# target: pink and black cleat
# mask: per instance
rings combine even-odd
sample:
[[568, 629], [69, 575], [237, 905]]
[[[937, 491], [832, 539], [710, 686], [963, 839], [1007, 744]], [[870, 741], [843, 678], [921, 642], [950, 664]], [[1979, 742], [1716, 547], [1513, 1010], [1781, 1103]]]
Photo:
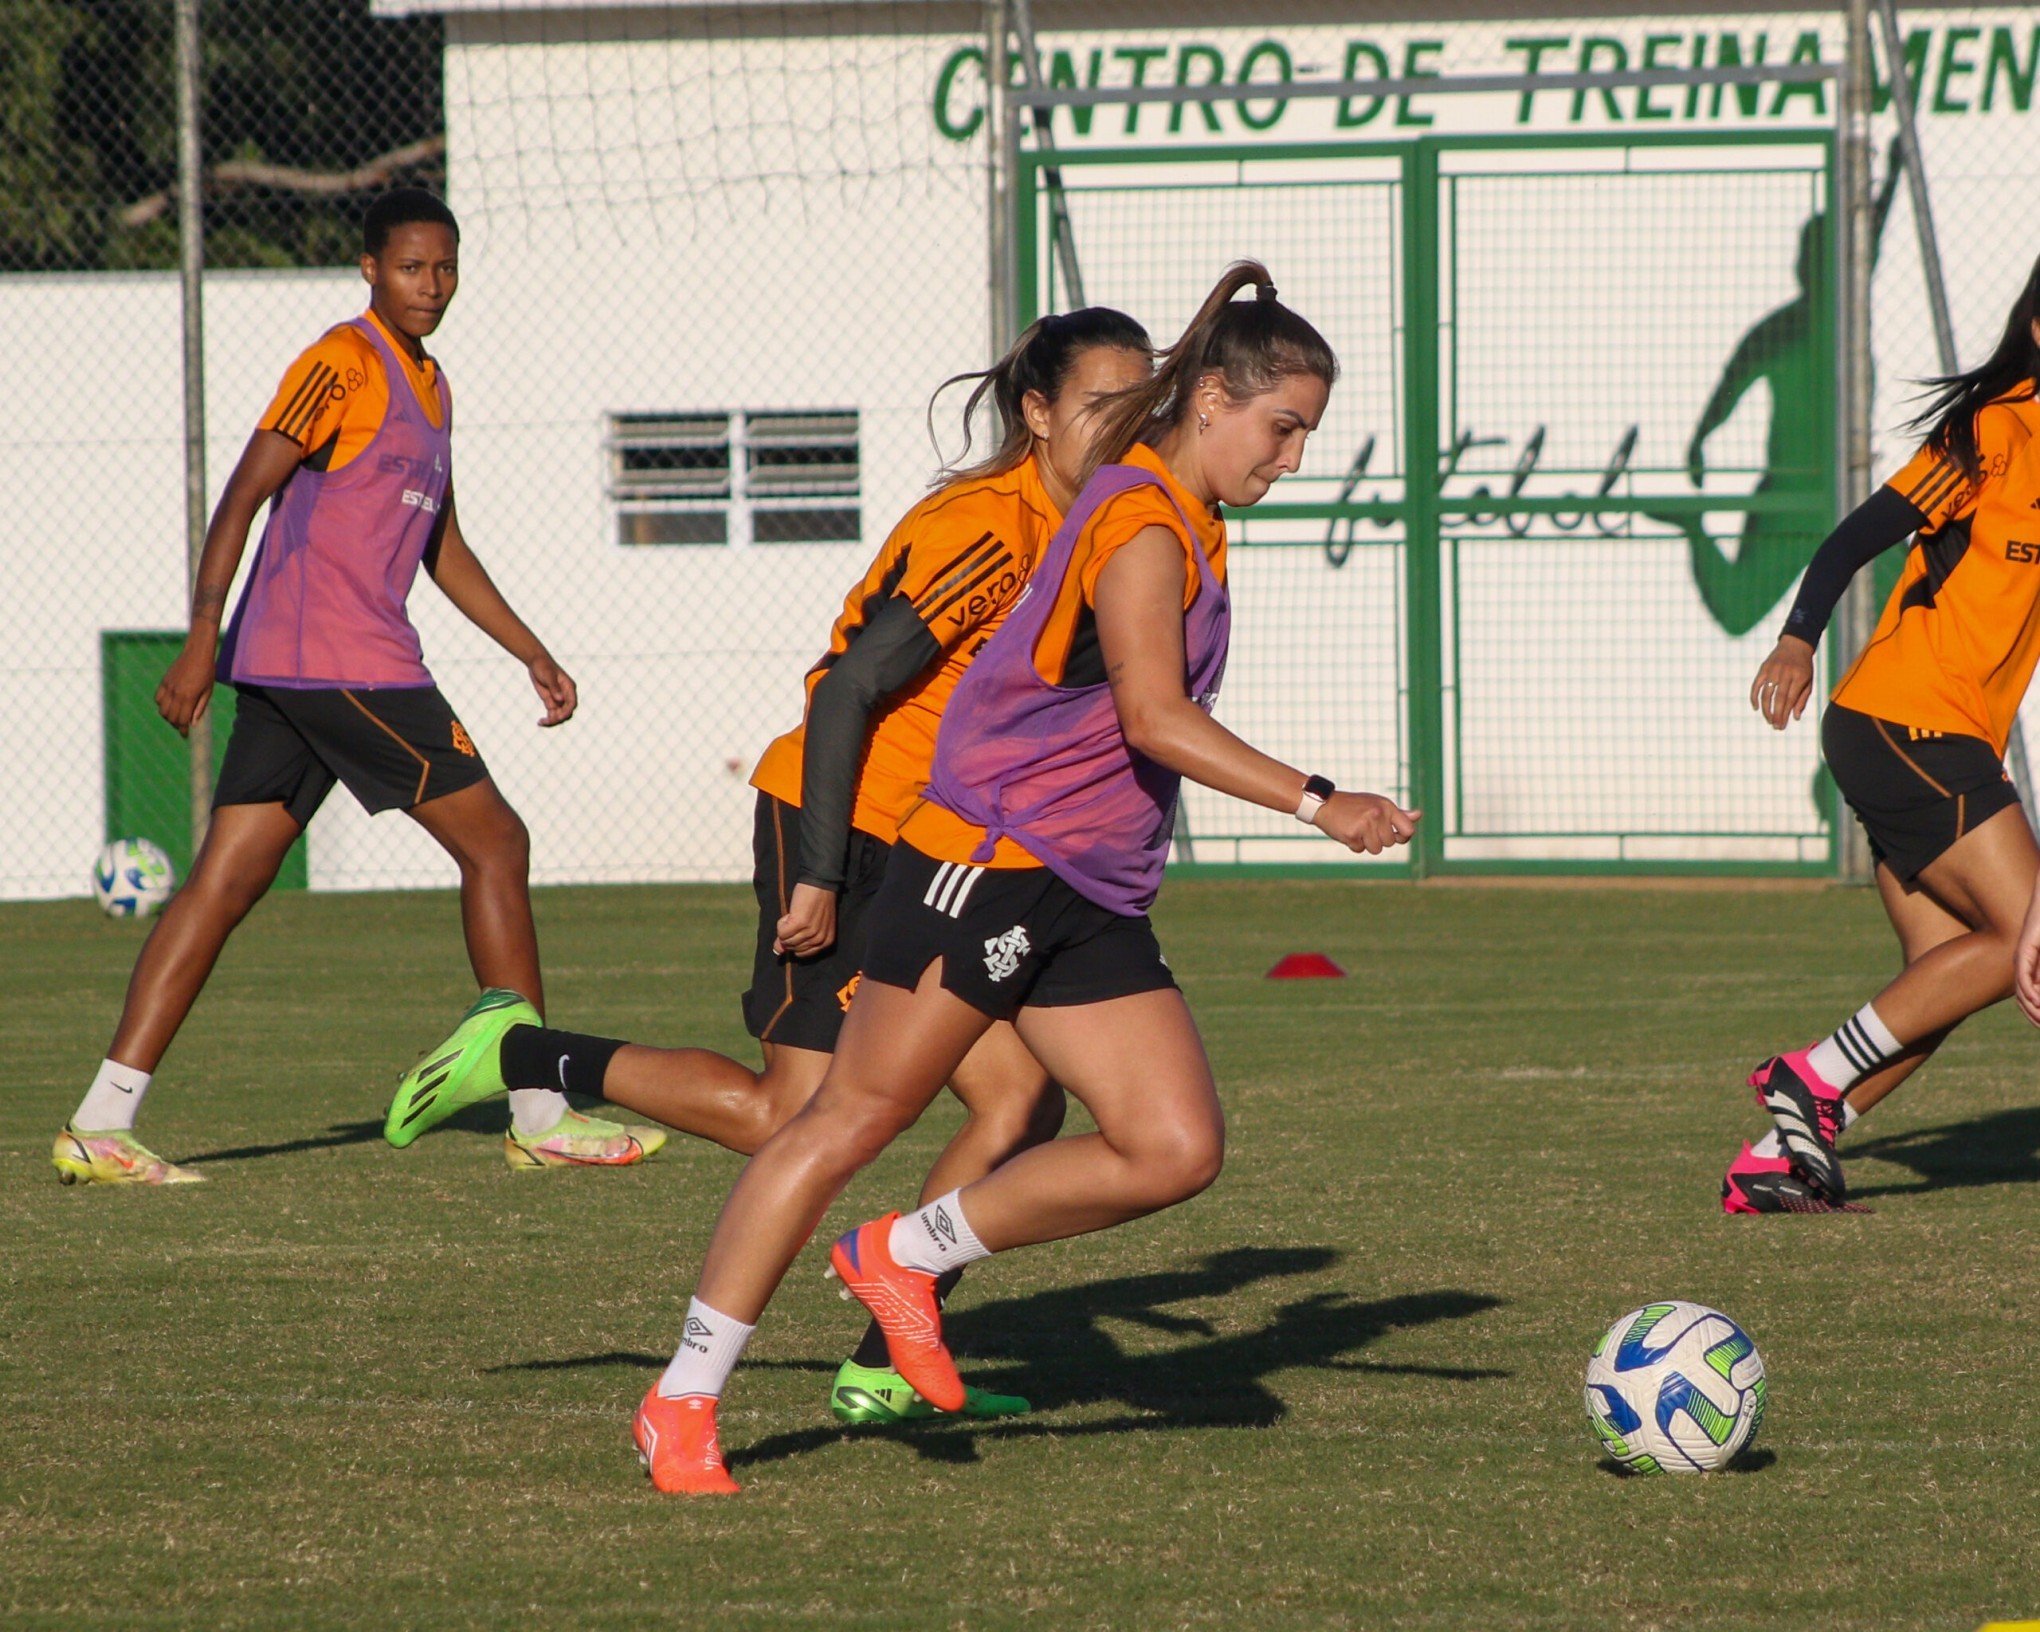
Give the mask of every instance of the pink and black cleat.
[[1788, 1158], [1758, 1156], [1748, 1142], [1744, 1142], [1737, 1158], [1728, 1167], [1720, 1188], [1724, 1214], [1823, 1213], [1866, 1213], [1873, 1210], [1858, 1203], [1828, 1201], [1796, 1175]]
[[1806, 1062], [1805, 1051], [1768, 1058], [1753, 1071], [1747, 1081], [1755, 1091], [1759, 1105], [1771, 1116], [1780, 1135], [1791, 1170], [1812, 1189], [1833, 1203], [1845, 1200], [1847, 1185], [1835, 1147], [1843, 1125], [1843, 1092], [1827, 1084]]

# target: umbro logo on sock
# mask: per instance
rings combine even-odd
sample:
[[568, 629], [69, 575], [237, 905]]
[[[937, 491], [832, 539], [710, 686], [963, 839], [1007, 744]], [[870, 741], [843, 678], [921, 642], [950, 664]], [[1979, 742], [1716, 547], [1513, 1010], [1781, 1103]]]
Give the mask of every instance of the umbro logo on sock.
[[945, 1208], [937, 1207], [932, 1215], [932, 1225], [935, 1231], [944, 1237], [952, 1248], [958, 1244], [957, 1231]]
[[683, 1339], [683, 1346], [704, 1353], [708, 1353], [708, 1340], [714, 1336], [712, 1327], [697, 1317], [689, 1316], [686, 1322]]

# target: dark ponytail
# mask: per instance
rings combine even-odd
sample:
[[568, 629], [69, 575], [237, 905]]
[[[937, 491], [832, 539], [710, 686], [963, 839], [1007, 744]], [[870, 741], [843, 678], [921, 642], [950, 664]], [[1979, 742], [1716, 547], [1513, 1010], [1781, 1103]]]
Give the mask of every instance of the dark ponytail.
[[[1260, 262], [1238, 261], [1226, 270], [1175, 344], [1163, 354], [1151, 381], [1107, 399], [1100, 405], [1098, 433], [1084, 471], [1086, 481], [1102, 465], [1119, 462], [1136, 444], [1153, 439], [1189, 415], [1193, 388], [1207, 376], [1215, 376], [1236, 403], [1263, 394], [1291, 375], [1313, 374], [1329, 386], [1337, 379], [1338, 363], [1333, 349], [1313, 325], [1278, 300], [1270, 273]], [[1249, 303], [1234, 298], [1251, 285], [1257, 298]]]
[[1929, 403], [1909, 424], [1958, 466], [1972, 486], [1982, 479], [1976, 433], [1976, 419], [1984, 408], [2040, 374], [2040, 345], [2036, 345], [2033, 325], [2040, 316], [2040, 260], [2036, 262], [2013, 308], [2002, 336], [1987, 361], [1972, 371], [1928, 380]]
[[[943, 465], [934, 485], [986, 478], [1017, 468], [1031, 454], [1033, 439], [1022, 409], [1028, 393], [1037, 392], [1050, 403], [1056, 401], [1081, 355], [1097, 346], [1152, 355], [1152, 343], [1146, 330], [1133, 318], [1110, 307], [1089, 307], [1068, 313], [1045, 315], [1023, 331], [1009, 351], [991, 369], [953, 376], [938, 387], [928, 409], [931, 440], [935, 400], [951, 386], [970, 379], [978, 382], [964, 405], [964, 445], [956, 460]], [[989, 395], [1000, 439], [991, 455], [967, 465], [977, 411]]]

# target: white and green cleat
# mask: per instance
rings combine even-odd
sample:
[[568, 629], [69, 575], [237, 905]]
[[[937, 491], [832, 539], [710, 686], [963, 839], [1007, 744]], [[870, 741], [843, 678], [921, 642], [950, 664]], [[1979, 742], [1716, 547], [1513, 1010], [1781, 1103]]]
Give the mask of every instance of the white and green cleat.
[[521, 1135], [513, 1125], [505, 1134], [504, 1154], [507, 1165], [514, 1170], [531, 1170], [567, 1166], [631, 1166], [655, 1156], [668, 1140], [666, 1130], [640, 1126], [627, 1126], [570, 1110], [553, 1127], [541, 1134]]
[[427, 1052], [400, 1080], [386, 1117], [384, 1137], [392, 1147], [402, 1148], [461, 1109], [506, 1091], [500, 1068], [500, 1047], [504, 1034], [516, 1024], [539, 1026], [543, 1021], [531, 1003], [511, 990], [495, 988], [484, 991], [445, 1042]]
[[830, 1408], [837, 1420], [847, 1426], [893, 1425], [950, 1415], [978, 1418], [994, 1418], [1027, 1414], [1032, 1408], [1025, 1398], [998, 1394], [966, 1385], [966, 1404], [960, 1413], [943, 1413], [916, 1392], [895, 1369], [865, 1367], [848, 1359], [840, 1366], [831, 1389]]
[[203, 1174], [175, 1165], [145, 1148], [128, 1129], [99, 1132], [79, 1131], [67, 1125], [54, 1142], [51, 1158], [61, 1183], [168, 1185], [206, 1182]]

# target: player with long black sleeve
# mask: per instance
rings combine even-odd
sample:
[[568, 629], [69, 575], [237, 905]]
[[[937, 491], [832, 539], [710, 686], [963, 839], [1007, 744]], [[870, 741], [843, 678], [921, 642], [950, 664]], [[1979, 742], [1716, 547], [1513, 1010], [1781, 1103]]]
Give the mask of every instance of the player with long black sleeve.
[[[400, 1087], [431, 1121], [497, 1091], [535, 1081], [594, 1096], [749, 1155], [810, 1100], [829, 1063], [865, 957], [864, 919], [903, 817], [926, 783], [944, 707], [970, 661], [1024, 588], [1037, 555], [1058, 528], [1089, 446], [1091, 406], [1101, 397], [1147, 379], [1152, 363], [1145, 330], [1123, 313], [1097, 308], [1041, 319], [980, 382], [965, 416], [990, 394], [1003, 437], [993, 456], [949, 478], [906, 514], [846, 598], [823, 654], [808, 672], [803, 723], [771, 743], [755, 769], [754, 884], [759, 909], [753, 977], [742, 1003], [747, 1027], [764, 1051], [762, 1070], [704, 1048], [653, 1048], [532, 1025], [507, 1026], [474, 1041], [430, 1088]], [[1063, 1096], [1008, 1024], [991, 1031], [949, 1084], [970, 1114], [928, 1175], [931, 1197], [971, 1180], [1060, 1130]], [[928, 1411], [894, 1371], [875, 1332], [836, 1378], [831, 1405], [844, 1422], [888, 1422]], [[972, 1391], [972, 1411], [987, 1415], [1026, 1410], [1026, 1401]]]
[[[2035, 264], [1993, 356], [1976, 370], [1941, 381], [1919, 422], [1927, 438], [1913, 460], [1835, 530], [1811, 562], [1780, 639], [1752, 684], [1751, 703], [1778, 730], [1803, 714], [1812, 694], [1814, 649], [1847, 583], [1865, 563], [1911, 534], [1913, 542], [1873, 636], [1835, 689], [1821, 722], [1825, 762], [1870, 840], [1879, 891], [1906, 960], [1902, 973], [1825, 1038], [1762, 1062], [1748, 1078], [1776, 1131], [1736, 1157], [1722, 1183], [1727, 1212], [1829, 1211], [1846, 1203], [1836, 1142], [1846, 1127], [1918, 1068], [1963, 1019], [2013, 993], [2018, 961], [2040, 968], [2026, 946], [2040, 947], [2033, 909], [2040, 854], [2003, 755], [2040, 654], [2040, 264]], [[2040, 1014], [2040, 979], [2030, 1008]]]

